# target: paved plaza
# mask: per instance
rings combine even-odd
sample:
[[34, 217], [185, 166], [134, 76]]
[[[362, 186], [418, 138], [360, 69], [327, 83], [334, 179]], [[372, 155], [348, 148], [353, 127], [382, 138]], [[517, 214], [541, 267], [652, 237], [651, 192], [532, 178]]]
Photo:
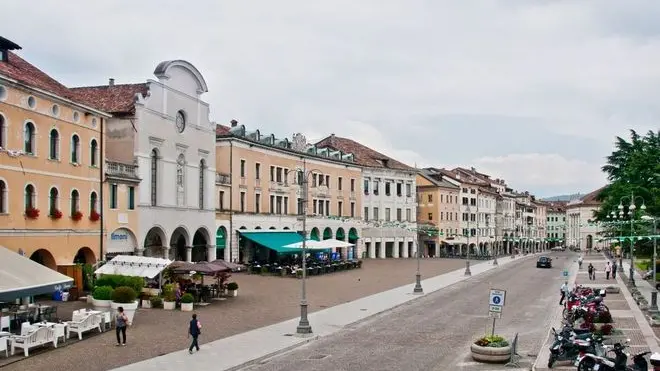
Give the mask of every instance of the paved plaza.
[[[71, 345], [48, 351], [31, 350], [29, 358], [12, 357], [7, 361], [21, 360], [3, 367], [3, 371], [65, 369], [70, 371], [83, 370], [87, 371], [106, 370], [183, 349], [189, 344], [186, 334], [190, 313], [141, 308], [136, 315], [135, 324], [128, 331], [128, 347], [114, 348], [114, 331], [94, 336], [87, 334], [82, 342], [67, 342]], [[293, 318], [299, 315], [300, 280], [292, 278], [270, 277], [240, 273], [230, 278], [239, 284], [239, 296], [195, 309], [204, 325], [202, 341], [206, 343]], [[308, 295], [311, 312], [320, 310], [414, 282], [416, 259], [397, 259], [375, 260], [366, 259], [361, 269], [311, 277], [308, 281]], [[458, 259], [421, 259], [421, 267], [424, 277], [433, 277], [465, 266], [465, 261]], [[60, 304], [59, 317], [70, 320], [71, 310], [86, 306], [81, 302]], [[0, 360], [0, 367], [7, 362], [3, 356]], [[80, 362], [84, 359], [93, 359], [93, 362]]]

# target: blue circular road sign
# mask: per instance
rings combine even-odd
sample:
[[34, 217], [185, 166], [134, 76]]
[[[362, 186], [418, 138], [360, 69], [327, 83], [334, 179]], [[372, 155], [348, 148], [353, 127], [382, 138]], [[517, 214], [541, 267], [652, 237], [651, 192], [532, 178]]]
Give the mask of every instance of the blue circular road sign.
[[492, 300], [493, 304], [500, 304], [501, 300], [502, 299], [498, 296], [493, 296]]

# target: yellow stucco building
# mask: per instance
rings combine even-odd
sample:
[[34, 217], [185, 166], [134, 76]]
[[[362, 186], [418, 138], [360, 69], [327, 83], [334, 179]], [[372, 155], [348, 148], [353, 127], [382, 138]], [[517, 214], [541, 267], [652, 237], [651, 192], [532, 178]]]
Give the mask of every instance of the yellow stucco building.
[[[110, 227], [114, 230], [118, 227], [119, 214], [128, 208], [128, 201], [124, 201], [121, 208], [107, 211], [102, 218], [102, 203], [110, 203], [111, 186], [105, 182], [103, 143], [102, 139], [104, 122], [111, 116], [84, 103], [75, 93], [14, 53], [20, 46], [0, 37], [0, 245], [17, 252], [53, 269], [77, 263], [94, 263], [105, 255], [104, 247], [109, 237], [105, 231]], [[126, 224], [130, 223], [130, 218], [124, 217]], [[137, 185], [133, 179], [130, 184]]]

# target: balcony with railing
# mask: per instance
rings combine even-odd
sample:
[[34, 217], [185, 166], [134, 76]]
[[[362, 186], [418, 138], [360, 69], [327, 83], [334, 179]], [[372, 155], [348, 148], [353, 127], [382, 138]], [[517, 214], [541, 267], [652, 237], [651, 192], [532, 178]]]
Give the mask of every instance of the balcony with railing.
[[106, 161], [106, 165], [105, 172], [106, 176], [111, 178], [132, 180], [139, 181], [140, 179], [138, 175], [138, 166], [133, 164], [127, 164], [116, 162]]
[[231, 185], [231, 176], [230, 174], [220, 173], [216, 173], [216, 180], [215, 178], [216, 185]]

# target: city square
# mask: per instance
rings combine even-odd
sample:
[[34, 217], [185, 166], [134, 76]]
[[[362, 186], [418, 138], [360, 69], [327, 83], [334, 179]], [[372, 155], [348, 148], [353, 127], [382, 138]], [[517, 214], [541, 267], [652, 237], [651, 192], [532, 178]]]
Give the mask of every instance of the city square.
[[[655, 100], [660, 49], [646, 18], [660, 15], [660, 5], [621, 10], [617, 5], [510, 4], [501, 0], [472, 7], [462, 3], [401, 4], [376, 2], [323, 4], [289, 0], [277, 5], [202, 1], [194, 6], [154, 8], [154, 2], [98, 4], [72, 0], [60, 7], [27, 5], [17, 0], [6, 1], [7, 23], [0, 36], [0, 367], [4, 370], [219, 370], [584, 370], [660, 362], [659, 260], [657, 254], [660, 214], [660, 134]], [[32, 19], [29, 31], [19, 20]]]

